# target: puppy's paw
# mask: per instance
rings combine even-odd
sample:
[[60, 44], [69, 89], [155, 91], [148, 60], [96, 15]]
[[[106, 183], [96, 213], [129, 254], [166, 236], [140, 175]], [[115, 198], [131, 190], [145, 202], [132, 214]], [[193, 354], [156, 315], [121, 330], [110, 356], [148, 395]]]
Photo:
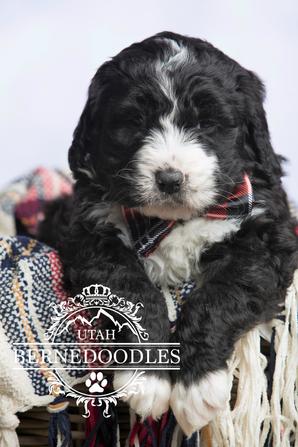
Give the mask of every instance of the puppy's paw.
[[224, 409], [230, 396], [230, 383], [228, 375], [226, 371], [222, 370], [207, 375], [197, 383], [194, 383], [187, 387], [180, 382], [176, 383], [171, 394], [170, 404], [177, 421], [184, 433], [189, 437], [194, 432], [200, 429], [217, 416], [217, 412]]
[[119, 389], [125, 386], [125, 390], [127, 391], [127, 396], [122, 397], [122, 400], [126, 401], [134, 411], [144, 419], [149, 416], [153, 416], [153, 419], [158, 419], [162, 414], [168, 410], [171, 393], [171, 385], [169, 376], [165, 375], [162, 377], [146, 373], [143, 375], [144, 379], [139, 385], [134, 385], [133, 382], [129, 385], [129, 381], [132, 379], [133, 373], [129, 371], [116, 372], [114, 376], [114, 382], [113, 380], [114, 389]]

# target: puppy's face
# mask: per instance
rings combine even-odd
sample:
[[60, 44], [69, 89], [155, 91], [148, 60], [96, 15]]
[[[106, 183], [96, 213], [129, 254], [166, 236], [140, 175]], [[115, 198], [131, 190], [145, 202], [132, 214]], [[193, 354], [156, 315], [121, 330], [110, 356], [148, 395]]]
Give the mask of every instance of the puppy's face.
[[261, 93], [261, 85], [257, 78], [207, 43], [198, 40], [175, 35], [162, 34], [129, 47], [99, 69], [92, 82], [86, 107], [76, 132], [73, 145], [70, 151], [70, 162], [77, 178], [85, 175], [85, 180], [102, 188], [104, 200], [139, 208], [145, 214], [167, 219], [186, 219], [202, 214], [211, 205], [219, 201], [223, 201], [241, 179], [243, 173], [256, 159], [256, 150], [248, 147], [247, 140], [248, 127], [247, 116], [252, 113], [247, 94], [254, 82], [256, 96]]

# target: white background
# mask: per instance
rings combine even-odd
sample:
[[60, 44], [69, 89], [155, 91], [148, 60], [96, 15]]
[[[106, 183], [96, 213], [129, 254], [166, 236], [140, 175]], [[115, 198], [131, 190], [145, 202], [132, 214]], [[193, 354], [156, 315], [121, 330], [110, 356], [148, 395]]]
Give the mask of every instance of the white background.
[[0, 187], [13, 178], [39, 165], [63, 167], [67, 165], [67, 153], [73, 131], [83, 106], [89, 81], [99, 65], [128, 45], [163, 30], [169, 30], [206, 39], [248, 68], [259, 74], [267, 86], [266, 108], [274, 146], [276, 151], [286, 156], [291, 162], [286, 166], [288, 177], [285, 181], [290, 196], [298, 202], [298, 157], [296, 148], [298, 91], [297, 85], [298, 57], [298, 2], [294, 0], [137, 0], [85, 0], [76, 1], [34, 0], [0, 0], [0, 124], [1, 146]]

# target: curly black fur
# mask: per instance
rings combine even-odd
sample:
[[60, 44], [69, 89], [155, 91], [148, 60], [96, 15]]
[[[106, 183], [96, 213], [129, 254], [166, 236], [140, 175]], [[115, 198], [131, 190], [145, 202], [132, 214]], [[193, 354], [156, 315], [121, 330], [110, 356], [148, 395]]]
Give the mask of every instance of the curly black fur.
[[[179, 104], [175, 120], [177, 126], [192, 130], [199, 141], [204, 143], [206, 150], [218, 155], [220, 169], [217, 175], [218, 191], [231, 192], [235, 183], [240, 180], [243, 171], [249, 172], [256, 202], [264, 207], [264, 212], [243, 222], [239, 231], [231, 237], [210, 247], [201, 257], [202, 286], [194, 291], [183, 307], [174, 338], [181, 342], [181, 364], [180, 379], [188, 384], [209, 372], [225, 367], [236, 341], [247, 331], [260, 323], [268, 321], [278, 314], [297, 264], [297, 243], [285, 193], [281, 183], [282, 172], [279, 158], [272, 149], [265, 113], [263, 108], [264, 88], [257, 76], [244, 68], [208, 43], [202, 40], [165, 32], [128, 47], [99, 68], [92, 81], [86, 105], [74, 134], [73, 142], [69, 151], [69, 163], [75, 179], [74, 195], [66, 201], [53, 206], [41, 228], [41, 236], [58, 249], [64, 265], [66, 284], [73, 294], [81, 291], [82, 287], [95, 283], [104, 283], [117, 293], [133, 302], [140, 301], [144, 303], [142, 323], [149, 333], [151, 342], [164, 342], [170, 339], [169, 326], [165, 302], [156, 286], [151, 283], [134, 251], [126, 247], [119, 237], [119, 231], [111, 224], [100, 223], [100, 210], [110, 203], [118, 203], [131, 207], [144, 206], [144, 201], [134, 186], [134, 157], [151, 129], [160, 127], [160, 117], [169, 113], [173, 106], [161, 88], [154, 74], [155, 61], [166, 57], [168, 41], [163, 39], [170, 39], [184, 45], [195, 59], [171, 74]], [[54, 208], [58, 209], [61, 220], [55, 217]], [[200, 129], [195, 126], [199, 120], [201, 124]]]

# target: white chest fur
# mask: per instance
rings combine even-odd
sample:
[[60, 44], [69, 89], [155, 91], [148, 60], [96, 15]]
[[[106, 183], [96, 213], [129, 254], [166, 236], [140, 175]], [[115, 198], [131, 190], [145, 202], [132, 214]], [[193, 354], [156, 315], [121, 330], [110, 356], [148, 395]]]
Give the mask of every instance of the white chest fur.
[[[176, 285], [191, 278], [195, 279], [195, 274], [199, 275], [199, 263], [201, 255], [204, 251], [214, 243], [222, 241], [226, 237], [239, 230], [241, 224], [241, 220], [234, 219], [224, 220], [212, 220], [204, 218], [195, 218], [182, 224], [177, 224], [172, 230], [168, 236], [163, 239], [156, 250], [147, 258], [143, 258], [144, 267], [148, 275], [152, 282], [161, 286], [172, 285]], [[120, 231], [119, 236], [126, 246], [132, 247], [129, 231], [123, 219], [120, 208], [114, 207], [110, 212], [106, 222], [112, 222]]]
[[159, 246], [152, 255], [144, 259], [144, 266], [146, 271], [152, 282], [161, 285], [174, 285], [194, 277], [194, 275], [199, 273], [199, 264], [201, 253], [214, 243], [222, 240], [239, 229], [241, 222], [235, 219], [231, 220], [211, 220], [203, 218], [196, 218], [183, 224], [178, 224], [165, 239], [163, 239]]

